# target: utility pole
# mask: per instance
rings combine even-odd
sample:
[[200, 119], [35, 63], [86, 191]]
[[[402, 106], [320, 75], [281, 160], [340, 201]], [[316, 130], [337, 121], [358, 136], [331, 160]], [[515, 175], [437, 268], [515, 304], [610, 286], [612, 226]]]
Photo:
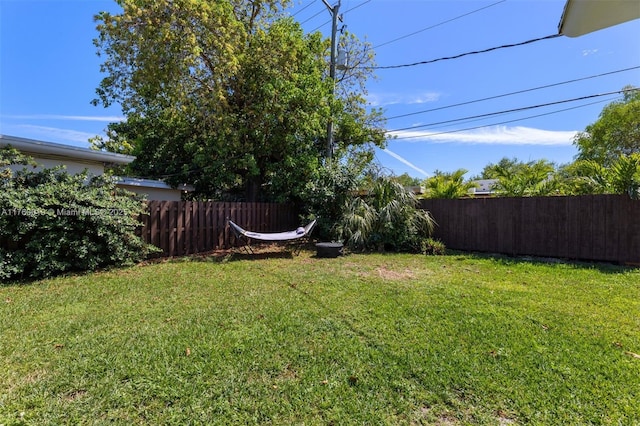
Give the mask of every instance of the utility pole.
[[[332, 81], [330, 94], [333, 99], [335, 88], [336, 57], [337, 28], [339, 16], [339, 9], [341, 4], [340, 0], [338, 2], [335, 6], [331, 7], [327, 0], [323, 0], [323, 2], [332, 15], [331, 51], [330, 54], [330, 71], [329, 75]], [[332, 113], [330, 110], [330, 116], [327, 128], [327, 135], [326, 158], [330, 160], [332, 158], [333, 150], [333, 120]]]

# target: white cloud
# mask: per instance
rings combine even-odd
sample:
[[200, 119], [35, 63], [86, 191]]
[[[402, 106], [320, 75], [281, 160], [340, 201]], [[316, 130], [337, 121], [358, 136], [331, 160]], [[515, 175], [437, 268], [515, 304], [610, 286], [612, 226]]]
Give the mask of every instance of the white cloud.
[[440, 94], [436, 93], [426, 92], [427, 93], [418, 94], [408, 97], [407, 104], [420, 104], [434, 102], [439, 100]]
[[401, 93], [373, 93], [368, 95], [368, 101], [374, 106], [385, 106], [397, 104], [405, 104], [409, 105], [414, 104], [421, 104], [439, 101], [441, 94], [434, 92], [422, 92], [420, 93], [403, 94]]
[[27, 137], [36, 137], [47, 141], [78, 142], [88, 143], [89, 138], [96, 137], [95, 133], [84, 132], [68, 129], [64, 129], [51, 127], [31, 125], [19, 125], [18, 127], [36, 136], [24, 136]]
[[126, 117], [120, 116], [90, 116], [68, 115], [42, 114], [34, 114], [30, 115], [6, 115], [2, 117], [10, 119], [31, 120], [60, 120], [81, 121], [104, 122], [115, 122], [124, 121]]
[[586, 49], [582, 51], [582, 56], [587, 56], [595, 54], [600, 50], [598, 49]]
[[415, 130], [398, 131], [389, 133], [390, 136], [395, 136], [401, 141], [415, 142], [422, 141], [436, 143], [454, 143], [477, 144], [508, 145], [535, 145], [548, 146], [571, 145], [575, 136], [578, 131], [554, 131], [518, 126], [514, 127], [498, 126], [493, 126], [480, 129], [450, 133], [444, 133], [431, 131]]
[[394, 152], [393, 152], [386, 148], [384, 148], [383, 151], [397, 160], [401, 162], [416, 171], [422, 174], [426, 177], [427, 177], [431, 176], [429, 174], [420, 168], [416, 166], [404, 158]]

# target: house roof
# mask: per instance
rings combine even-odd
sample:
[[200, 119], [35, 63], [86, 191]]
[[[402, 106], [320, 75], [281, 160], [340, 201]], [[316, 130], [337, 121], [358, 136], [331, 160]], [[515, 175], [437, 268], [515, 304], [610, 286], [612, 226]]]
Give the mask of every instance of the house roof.
[[640, 1], [636, 0], [567, 0], [558, 28], [560, 34], [570, 37], [577, 37], [595, 31], [640, 18]]
[[122, 185], [145, 188], [166, 189], [168, 190], [173, 189], [190, 192], [194, 191], [194, 187], [192, 185], [182, 184], [175, 188], [173, 188], [165, 182], [158, 180], [145, 179], [141, 178], [123, 177], [117, 177], [117, 184]]
[[78, 147], [36, 140], [5, 135], [0, 135], [0, 146], [10, 145], [21, 151], [29, 154], [50, 155], [72, 159], [76, 159], [101, 163], [122, 164], [130, 164], [136, 157], [103, 151], [94, 150], [87, 148]]

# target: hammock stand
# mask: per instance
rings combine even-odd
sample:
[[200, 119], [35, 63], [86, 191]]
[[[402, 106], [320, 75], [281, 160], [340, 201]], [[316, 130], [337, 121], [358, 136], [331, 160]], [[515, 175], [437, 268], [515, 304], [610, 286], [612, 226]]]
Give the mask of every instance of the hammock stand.
[[[304, 227], [300, 227], [292, 231], [273, 233], [261, 233], [249, 231], [244, 229], [230, 220], [228, 220], [229, 225], [237, 240], [244, 242], [244, 247], [247, 252], [251, 254], [254, 253], [251, 247], [251, 241], [254, 240], [269, 242], [281, 242], [298, 240], [302, 241], [305, 237], [307, 242], [317, 220], [314, 220]], [[293, 253], [298, 254], [302, 247], [302, 243], [299, 243]]]

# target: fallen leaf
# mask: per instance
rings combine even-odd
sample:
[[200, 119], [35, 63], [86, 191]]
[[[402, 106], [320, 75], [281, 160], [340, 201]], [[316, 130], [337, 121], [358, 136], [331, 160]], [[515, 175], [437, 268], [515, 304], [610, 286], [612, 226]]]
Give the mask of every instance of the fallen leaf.
[[323, 380], [321, 383], [321, 384], [326, 385], [329, 383], [328, 380]]
[[640, 359], [640, 355], [632, 352], [626, 351], [625, 350], [625, 354], [634, 358], [639, 359]]
[[57, 343], [55, 344], [54, 345], [54, 349], [59, 349], [57, 350], [64, 348], [64, 344]]
[[12, 301], [12, 299], [7, 297], [5, 300], [6, 303], [11, 303]]
[[186, 349], [186, 355], [187, 357], [191, 355], [191, 350], [188, 346]]

